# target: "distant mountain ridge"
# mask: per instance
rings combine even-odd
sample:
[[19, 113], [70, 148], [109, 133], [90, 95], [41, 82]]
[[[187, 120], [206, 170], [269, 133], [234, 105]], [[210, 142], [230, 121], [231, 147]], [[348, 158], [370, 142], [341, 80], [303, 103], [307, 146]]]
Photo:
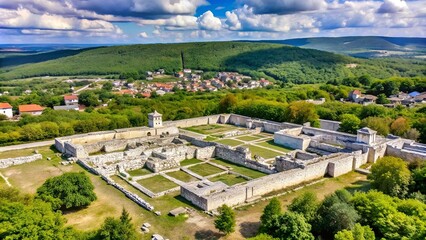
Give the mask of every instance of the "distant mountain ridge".
[[260, 42], [278, 43], [305, 48], [309, 48], [338, 53], [359, 57], [411, 57], [426, 56], [426, 38], [400, 37], [363, 36], [354, 36], [352, 37], [330, 37], [308, 38], [302, 38], [282, 40], [265, 40]]

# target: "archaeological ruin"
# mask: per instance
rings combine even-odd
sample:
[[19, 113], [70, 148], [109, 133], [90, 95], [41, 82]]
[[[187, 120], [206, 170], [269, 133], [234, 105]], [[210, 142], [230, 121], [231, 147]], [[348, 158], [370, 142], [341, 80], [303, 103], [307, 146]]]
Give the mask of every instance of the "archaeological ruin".
[[[419, 159], [426, 160], [426, 145], [390, 135], [386, 137], [380, 136], [373, 130], [366, 128], [359, 129], [356, 135], [337, 132], [339, 122], [321, 120], [320, 128], [311, 127], [307, 124], [302, 125], [276, 122], [233, 114], [224, 114], [174, 121], [163, 122], [161, 114], [156, 112], [149, 114], [149, 126], [68, 136], [55, 139], [55, 147], [72, 161], [77, 162], [93, 173], [98, 174], [106, 181], [121, 191], [128, 197], [148, 210], [154, 210], [153, 206], [133, 192], [137, 189], [153, 199], [173, 191], [180, 191], [180, 195], [205, 211], [213, 210], [224, 204], [235, 206], [260, 199], [266, 194], [326, 177], [336, 177], [354, 170], [368, 162], [374, 162], [379, 158], [386, 155], [400, 157], [408, 161]], [[133, 189], [125, 188], [116, 181], [117, 177], [131, 185]], [[164, 189], [160, 188], [160, 181], [168, 184]]]

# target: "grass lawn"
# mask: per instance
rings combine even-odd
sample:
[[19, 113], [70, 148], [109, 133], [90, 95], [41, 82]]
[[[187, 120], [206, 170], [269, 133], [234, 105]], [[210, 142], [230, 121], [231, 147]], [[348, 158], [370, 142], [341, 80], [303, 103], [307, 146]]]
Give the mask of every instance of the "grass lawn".
[[1, 176], [0, 178], [0, 188], [6, 187], [7, 185], [5, 181]]
[[128, 173], [132, 176], [140, 176], [147, 175], [153, 173], [153, 172], [148, 169], [144, 168], [140, 168], [142, 169], [137, 169], [130, 171], [126, 172]]
[[179, 170], [179, 171], [170, 172], [166, 173], [169, 176], [181, 181], [185, 182], [189, 182], [198, 180], [198, 179], [184, 172]]
[[207, 176], [222, 172], [225, 171], [221, 169], [212, 165], [208, 164], [204, 163], [206, 164], [201, 164], [193, 166], [187, 169], [201, 176]]
[[257, 140], [263, 137], [259, 137], [254, 135], [248, 135], [250, 136], [246, 136], [236, 137], [236, 139], [243, 141], [252, 141]]
[[207, 136], [208, 137], [204, 138], [204, 141], [214, 141], [219, 139], [217, 137], [209, 136], [211, 135]]
[[274, 151], [260, 147], [253, 145], [245, 145], [246, 148], [247, 146], [250, 150], [252, 154], [252, 156], [257, 155], [262, 157], [266, 159], [271, 158], [273, 158], [277, 156], [282, 155], [282, 153]]
[[258, 134], [252, 135], [260, 138], [262, 138], [271, 137], [272, 139], [273, 135], [274, 134], [264, 133], [260, 133]]
[[223, 139], [221, 140], [215, 141], [215, 142], [226, 145], [233, 146], [237, 146], [245, 143], [237, 140], [231, 139]]
[[228, 185], [229, 186], [230, 186], [247, 181], [245, 179], [239, 176], [232, 174], [225, 174], [223, 175], [218, 176], [208, 179], [213, 182], [220, 181]]
[[205, 135], [219, 133], [232, 130], [238, 129], [238, 127], [232, 125], [220, 124], [206, 124], [208, 125], [203, 125], [185, 128], [183, 129], [187, 130], [202, 134], [207, 134]]
[[0, 161], [1, 159], [12, 158], [18, 157], [29, 156], [35, 154], [34, 151], [34, 149], [23, 149], [19, 150], [14, 150], [10, 151], [0, 152]]
[[259, 146], [267, 147], [272, 149], [277, 150], [281, 152], [289, 152], [293, 150], [294, 149], [287, 148], [285, 147], [274, 143], [274, 140], [270, 140], [268, 141], [257, 143], [255, 144], [257, 145], [261, 145]]
[[[67, 220], [66, 226], [71, 226], [80, 231], [96, 230], [100, 227], [106, 217], [119, 217], [123, 207], [129, 212], [136, 230], [140, 233], [140, 227], [144, 222], [148, 222], [152, 224], [151, 231], [158, 233], [170, 239], [185, 239], [186, 236], [194, 237], [198, 231], [210, 230], [215, 231], [213, 221], [214, 219], [196, 211], [189, 220], [185, 216], [173, 217], [166, 215], [169, 211], [180, 206], [185, 207], [194, 207], [179, 196], [179, 192], [174, 192], [153, 200], [120, 179], [116, 181], [149, 202], [154, 206], [156, 211], [160, 211], [164, 214], [157, 216], [153, 213], [144, 209], [129, 199], [121, 192], [108, 184], [98, 176], [89, 173], [83, 168], [77, 164], [65, 166], [58, 164], [62, 160], [48, 147], [38, 148], [40, 153], [43, 155], [43, 159], [28, 163], [14, 166], [0, 170], [3, 175], [7, 177], [12, 186], [24, 193], [34, 194], [37, 188], [41, 186], [47, 178], [60, 175], [65, 172], [85, 172], [91, 180], [95, 188], [97, 199], [87, 207], [77, 211], [68, 212], [64, 212], [64, 216]], [[151, 234], [140, 234], [137, 239], [151, 239]], [[52, 157], [50, 161], [45, 160], [47, 157]]]
[[219, 164], [223, 166], [230, 167], [232, 171], [236, 172], [249, 177], [253, 178], [257, 178], [262, 177], [268, 175], [266, 174], [249, 168], [232, 163], [225, 160], [219, 159], [213, 159], [215, 160], [210, 160], [214, 163]]
[[161, 192], [178, 186], [178, 185], [171, 181], [167, 179], [160, 175], [156, 175], [156, 176], [144, 179], [138, 180], [137, 182], [146, 188], [150, 190], [155, 193]]
[[180, 162], [180, 166], [185, 166], [194, 164], [202, 162], [203, 161], [194, 158], [192, 159], [187, 159]]

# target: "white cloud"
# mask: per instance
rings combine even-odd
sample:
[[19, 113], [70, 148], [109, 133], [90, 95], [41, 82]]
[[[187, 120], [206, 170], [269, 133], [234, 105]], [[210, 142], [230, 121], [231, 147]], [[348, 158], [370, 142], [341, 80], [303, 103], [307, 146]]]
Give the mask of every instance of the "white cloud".
[[200, 29], [207, 30], [219, 30], [222, 28], [222, 24], [220, 19], [214, 16], [212, 12], [210, 11], [208, 11], [204, 13], [197, 19], [198, 26], [199, 24]]
[[99, 20], [80, 19], [75, 17], [65, 17], [48, 13], [38, 14], [33, 13], [26, 9], [21, 7], [15, 10], [5, 9], [0, 8], [0, 28], [10, 28], [29, 29], [62, 30], [92, 31], [95, 32], [107, 32], [120, 34], [122, 33], [121, 29], [107, 21]]
[[152, 19], [146, 19], [138, 20], [138, 23], [142, 25], [148, 25], [165, 26], [186, 29], [191, 29], [196, 28], [197, 24], [197, 17], [194, 16], [178, 15], [173, 17], [168, 18]]
[[393, 13], [404, 12], [408, 10], [408, 8], [407, 4], [405, 0], [384, 0], [383, 4], [382, 4], [378, 10], [379, 13]]
[[253, 8], [253, 12], [257, 14], [288, 14], [297, 12], [310, 11], [318, 10], [326, 8], [327, 4], [325, 0], [243, 0], [242, 2], [248, 6]]
[[138, 34], [139, 37], [144, 38], [148, 38], [148, 34], [146, 32], [142, 32]]

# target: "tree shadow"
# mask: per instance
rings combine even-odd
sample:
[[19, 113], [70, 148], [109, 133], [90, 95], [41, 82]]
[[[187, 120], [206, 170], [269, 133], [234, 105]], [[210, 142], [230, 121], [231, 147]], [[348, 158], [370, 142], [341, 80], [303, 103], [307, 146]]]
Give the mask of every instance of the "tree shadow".
[[358, 191], [359, 192], [366, 192], [370, 190], [371, 189], [371, 185], [370, 181], [366, 180], [359, 180], [355, 182], [350, 186], [344, 188], [352, 194]]
[[245, 238], [248, 238], [256, 236], [257, 233], [260, 225], [260, 222], [244, 222], [240, 224], [240, 231], [241, 235]]
[[220, 239], [223, 235], [217, 232], [215, 232], [211, 230], [199, 230], [201, 231], [197, 231], [194, 236], [196, 240], [215, 240]]

